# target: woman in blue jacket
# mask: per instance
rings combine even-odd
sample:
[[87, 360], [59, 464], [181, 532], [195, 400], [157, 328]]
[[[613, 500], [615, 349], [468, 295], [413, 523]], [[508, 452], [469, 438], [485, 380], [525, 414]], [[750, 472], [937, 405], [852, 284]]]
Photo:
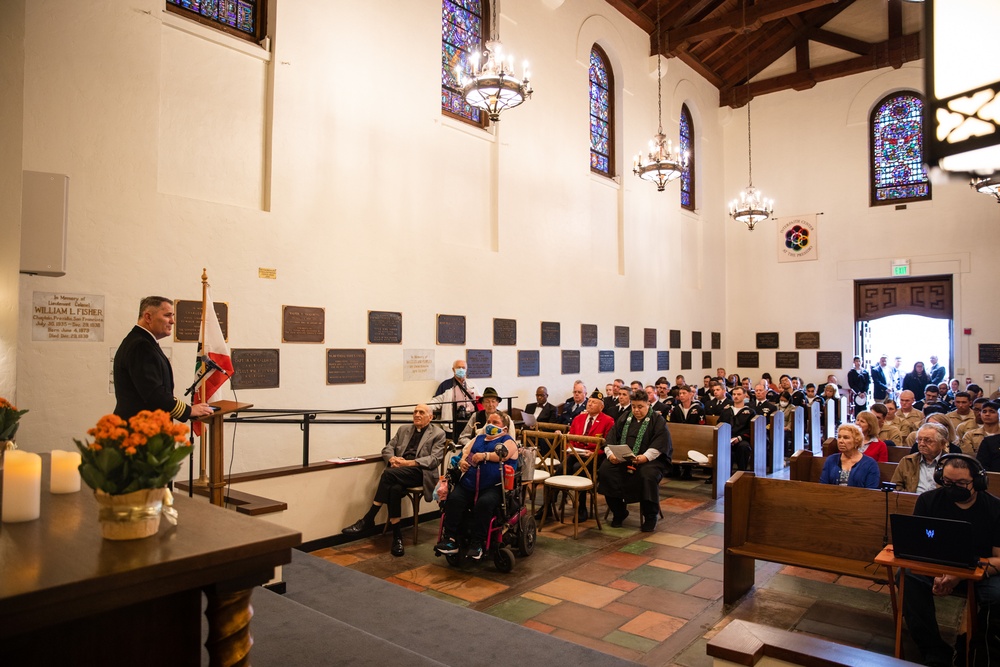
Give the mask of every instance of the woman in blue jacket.
[[820, 483], [875, 489], [880, 487], [880, 476], [878, 464], [873, 458], [863, 455], [860, 450], [863, 439], [862, 429], [852, 423], [839, 426], [837, 437], [839, 453], [828, 456], [824, 465], [820, 478]]

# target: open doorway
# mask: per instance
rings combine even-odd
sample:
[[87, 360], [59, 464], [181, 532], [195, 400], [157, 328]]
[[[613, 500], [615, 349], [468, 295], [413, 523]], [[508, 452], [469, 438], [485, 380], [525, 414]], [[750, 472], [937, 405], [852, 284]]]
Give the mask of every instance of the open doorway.
[[[947, 364], [950, 357], [952, 328], [949, 320], [928, 317], [917, 315], [893, 315], [868, 322], [871, 354], [868, 358], [870, 365], [876, 363], [880, 354], [888, 354], [888, 365], [893, 366], [895, 357], [902, 357], [900, 368], [904, 373], [912, 371], [915, 362], [922, 361], [927, 369], [931, 366], [929, 359], [931, 355], [938, 356], [940, 364]], [[949, 366], [947, 370], [947, 378], [954, 377], [954, 370]]]

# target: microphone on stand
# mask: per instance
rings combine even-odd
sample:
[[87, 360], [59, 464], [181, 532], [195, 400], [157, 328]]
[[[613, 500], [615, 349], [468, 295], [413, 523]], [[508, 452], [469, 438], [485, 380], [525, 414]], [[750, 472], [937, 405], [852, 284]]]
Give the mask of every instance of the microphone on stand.
[[231, 377], [229, 373], [215, 362], [207, 355], [202, 356], [202, 360], [206, 367], [210, 370], [218, 371], [228, 377]]

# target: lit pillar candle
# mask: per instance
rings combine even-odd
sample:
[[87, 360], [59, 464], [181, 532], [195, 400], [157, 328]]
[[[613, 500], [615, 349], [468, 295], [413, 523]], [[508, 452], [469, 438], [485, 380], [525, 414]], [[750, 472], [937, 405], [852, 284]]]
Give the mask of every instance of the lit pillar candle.
[[38, 454], [14, 450], [6, 452], [4, 460], [2, 504], [2, 521], [6, 523], [28, 521], [36, 519], [40, 516], [41, 458]]
[[78, 492], [81, 487], [81, 479], [78, 468], [81, 463], [81, 456], [79, 452], [56, 450], [52, 450], [51, 458], [50, 491], [55, 494], [60, 494]]

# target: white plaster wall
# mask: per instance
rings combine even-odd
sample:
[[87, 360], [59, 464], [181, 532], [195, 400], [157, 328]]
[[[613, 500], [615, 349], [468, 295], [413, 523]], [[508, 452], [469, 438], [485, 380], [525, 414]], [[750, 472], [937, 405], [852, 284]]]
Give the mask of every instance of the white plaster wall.
[[[668, 61], [663, 82], [665, 133], [675, 136], [680, 102], [691, 105], [699, 137], [699, 212], [680, 212], [675, 184], [662, 194], [630, 174], [632, 152], [645, 145], [656, 129], [656, 83], [647, 35], [599, 0], [558, 3], [506, 0], [500, 33], [508, 50], [530, 61], [536, 95], [486, 133], [445, 119], [439, 112], [440, 4], [429, 0], [355, 3], [294, 0], [277, 2], [270, 55], [229, 47], [225, 39], [200, 42], [195, 50], [207, 68], [184, 86], [185, 59], [175, 51], [197, 39], [164, 18], [161, 0], [74, 4], [29, 0], [26, 15], [23, 159], [19, 168], [70, 174], [68, 272], [63, 278], [21, 277], [17, 373], [20, 404], [33, 410], [21, 431], [22, 447], [41, 450], [67, 446], [115, 404], [107, 383], [110, 351], [134, 323], [138, 300], [149, 293], [198, 300], [202, 266], [208, 270], [216, 300], [230, 303], [230, 347], [272, 347], [281, 349], [281, 388], [240, 392], [239, 399], [261, 407], [342, 408], [426, 400], [464, 348], [435, 345], [435, 314], [466, 314], [469, 348], [491, 348], [493, 316], [518, 319], [518, 349], [539, 349], [539, 321], [561, 321], [564, 348], [577, 348], [580, 323], [599, 324], [599, 349], [613, 349], [613, 326], [629, 325], [633, 349], [640, 348], [643, 327], [658, 328], [659, 349], [666, 349], [668, 329], [682, 329], [687, 350], [692, 330], [725, 332], [725, 309], [709, 306], [724, 297], [722, 195], [723, 131], [716, 118], [717, 92], [678, 61]], [[620, 70], [618, 182], [593, 176], [588, 168], [587, 51], [598, 37]], [[35, 290], [106, 295], [105, 343], [33, 343], [26, 317]], [[366, 347], [366, 312], [371, 309], [403, 312], [403, 346], [369, 346], [366, 385], [326, 386], [325, 348]], [[558, 349], [541, 349], [541, 377], [517, 378], [515, 347], [494, 350], [493, 378], [476, 380], [527, 402], [537, 384], [548, 384], [553, 401], [568, 397], [575, 376], [561, 376]], [[252, 139], [250, 148], [197, 128], [196, 141], [178, 145], [189, 110], [201, 108], [214, 76], [228, 79], [219, 100], [247, 99], [239, 124]], [[298, 429], [239, 427], [233, 472], [298, 462]], [[280, 344], [281, 305], [325, 307], [326, 340], [324, 345]], [[315, 458], [379, 451], [383, 432], [375, 429], [315, 432]], [[647, 350], [645, 373], [629, 373], [627, 350], [618, 350], [616, 373], [597, 374], [597, 349], [582, 349], [582, 377], [592, 386], [619, 376], [655, 379], [655, 354]], [[437, 379], [402, 382], [402, 349], [436, 347]], [[168, 342], [179, 392], [190, 382], [196, 344]], [[186, 151], [194, 174], [211, 158], [212, 179], [182, 177]], [[276, 268], [277, 280], [258, 279], [258, 267]], [[669, 375], [679, 372], [680, 350], [673, 350]], [[701, 376], [701, 355], [695, 350], [693, 376]]]

